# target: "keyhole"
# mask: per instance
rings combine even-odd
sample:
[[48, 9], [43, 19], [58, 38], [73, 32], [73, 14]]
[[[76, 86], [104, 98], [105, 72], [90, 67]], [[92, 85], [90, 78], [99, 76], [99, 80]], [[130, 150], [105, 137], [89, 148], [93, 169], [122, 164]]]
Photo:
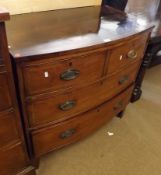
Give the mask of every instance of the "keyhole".
[[70, 68], [71, 67], [73, 63], [71, 61], [69, 64]]
[[100, 109], [97, 109], [97, 112], [100, 112]]

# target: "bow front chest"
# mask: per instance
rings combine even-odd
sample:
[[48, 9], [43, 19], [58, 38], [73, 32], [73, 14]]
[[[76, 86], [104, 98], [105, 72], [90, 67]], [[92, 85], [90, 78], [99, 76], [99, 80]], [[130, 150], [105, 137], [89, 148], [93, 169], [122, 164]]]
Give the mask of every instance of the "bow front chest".
[[[131, 15], [121, 17], [108, 15], [104, 16], [101, 12], [101, 7], [91, 7], [35, 13], [13, 16], [7, 24], [7, 33], [9, 45], [9, 50], [13, 66], [14, 78], [17, 89], [17, 94], [19, 101], [19, 105], [22, 115], [22, 121], [24, 129], [30, 157], [34, 160], [47, 153], [75, 142], [85, 137], [109, 121], [115, 116], [122, 117], [124, 111], [130, 100], [135, 88], [135, 81], [140, 67], [142, 63], [144, 54], [152, 27], [144, 24], [140, 24], [138, 19]], [[0, 97], [6, 99], [6, 104], [0, 102], [0, 108], [5, 108], [6, 105], [10, 105], [10, 100], [6, 94], [2, 92], [7, 90], [4, 76], [0, 74], [0, 80], [4, 82]]]

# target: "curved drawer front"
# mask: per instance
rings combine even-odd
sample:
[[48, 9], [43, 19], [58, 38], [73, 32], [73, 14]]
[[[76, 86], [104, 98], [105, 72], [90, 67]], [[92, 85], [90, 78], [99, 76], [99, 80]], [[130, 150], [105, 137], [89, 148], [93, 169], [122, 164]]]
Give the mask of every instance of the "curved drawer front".
[[94, 53], [71, 59], [68, 59], [61, 61], [53, 63], [40, 64], [34, 65], [30, 65], [26, 66], [23, 70], [24, 81], [25, 85], [26, 93], [28, 95], [36, 94], [50, 90], [57, 90], [65, 88], [66, 88], [70, 86], [78, 85], [77, 86], [95, 81], [101, 77], [103, 72], [104, 65], [106, 57], [106, 51]]
[[125, 66], [125, 67], [131, 64], [132, 64], [138, 60], [141, 60], [143, 58], [146, 44], [147, 40], [147, 33], [146, 35], [144, 34], [145, 35], [136, 38], [130, 41], [129, 41], [121, 46], [117, 47], [112, 50], [111, 51], [109, 58], [108, 74], [109, 73], [111, 73]]
[[17, 129], [16, 121], [14, 112], [10, 111], [5, 111], [7, 112], [0, 112], [0, 129], [1, 127], [0, 132], [0, 148], [2, 148], [2, 147], [13, 143], [18, 140], [19, 140], [19, 137]]
[[10, 97], [8, 84], [7, 79], [6, 73], [0, 73], [0, 110], [4, 110], [10, 107], [11, 107], [11, 101]]
[[95, 109], [78, 116], [74, 118], [53, 126], [49, 128], [46, 128], [32, 132], [32, 138], [35, 156], [37, 157], [55, 149], [57, 149], [64, 146], [77, 141], [82, 138], [86, 136], [98, 128], [102, 125], [107, 121], [120, 112], [125, 109], [125, 108], [128, 103], [132, 93], [133, 87], [130, 87], [130, 88], [121, 94], [110, 101], [100, 106]]
[[97, 106], [98, 105], [111, 98], [115, 95], [122, 91], [134, 82], [137, 72], [140, 63], [138, 63], [133, 66], [134, 67], [130, 67], [123, 71], [117, 73], [112, 76], [108, 77], [104, 80], [84, 88], [68, 92], [67, 92], [63, 94], [52, 96], [51, 94], [44, 98], [38, 99], [38, 98], [32, 102], [27, 105], [29, 116], [30, 127], [34, 127], [38, 125], [44, 124], [50, 122], [58, 122], [76, 115], [79, 113], [83, 112]]

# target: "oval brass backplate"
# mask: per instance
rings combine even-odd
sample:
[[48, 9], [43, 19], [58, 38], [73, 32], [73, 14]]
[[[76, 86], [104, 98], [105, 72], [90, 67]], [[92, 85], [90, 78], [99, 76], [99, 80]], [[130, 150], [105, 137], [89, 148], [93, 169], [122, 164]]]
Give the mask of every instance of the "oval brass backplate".
[[115, 111], [120, 110], [123, 108], [123, 101], [119, 101], [114, 107], [114, 109]]
[[76, 101], [74, 100], [68, 100], [70, 101], [66, 101], [65, 103], [59, 105], [59, 108], [64, 111], [70, 110], [71, 109], [75, 107], [76, 105]]
[[72, 128], [68, 130], [67, 130], [60, 134], [60, 138], [63, 139], [69, 138], [70, 137], [76, 133], [76, 129]]
[[71, 80], [75, 79], [80, 75], [80, 71], [75, 69], [71, 69], [73, 70], [68, 70], [64, 72], [60, 75], [60, 79], [68, 81]]
[[119, 84], [122, 85], [126, 83], [129, 79], [129, 76], [128, 75], [124, 75], [126, 76], [121, 77], [119, 81]]
[[137, 58], [137, 54], [138, 55], [136, 50], [132, 49], [134, 50], [130, 50], [127, 55], [129, 59], [133, 59]]

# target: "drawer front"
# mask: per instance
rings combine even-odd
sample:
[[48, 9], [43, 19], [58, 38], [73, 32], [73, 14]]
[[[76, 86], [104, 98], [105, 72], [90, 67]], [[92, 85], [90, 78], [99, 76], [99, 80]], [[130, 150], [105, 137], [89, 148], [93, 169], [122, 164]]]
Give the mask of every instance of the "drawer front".
[[97, 106], [98, 105], [111, 98], [118, 93], [122, 91], [134, 82], [140, 62], [138, 65], [138, 63], [131, 67], [127, 68], [127, 69], [107, 78], [103, 81], [94, 84], [84, 88], [73, 91], [73, 90], [67, 93], [67, 92], [63, 94], [52, 96], [51, 94], [46, 97], [47, 98], [37, 99], [29, 104], [27, 105], [30, 127], [34, 127], [38, 125], [44, 124], [50, 122], [57, 122], [76, 115], [79, 113], [83, 112]]
[[22, 143], [19, 143], [15, 145], [8, 148], [2, 149], [0, 149], [0, 165], [1, 175], [15, 175], [17, 174], [25, 168], [27, 164], [26, 159], [27, 161], [27, 159], [24, 153], [25, 153], [25, 152], [22, 145], [20, 144]]
[[106, 52], [105, 51], [103, 52], [99, 52], [76, 58], [70, 59], [65, 60], [53, 63], [50, 63], [28, 66], [23, 69], [23, 72], [25, 87], [27, 95], [37, 94], [46, 91], [53, 89], [51, 90], [57, 90], [63, 88], [68, 88], [66, 87], [77, 85], [77, 86], [95, 81], [101, 77], [103, 72], [104, 65], [106, 56]]
[[0, 73], [0, 111], [8, 108], [11, 107], [11, 101], [10, 97], [8, 84], [7, 80], [7, 76], [6, 73]]
[[15, 116], [14, 112], [10, 111], [6, 112], [0, 112], [0, 148], [10, 144], [18, 140], [19, 138], [17, 129]]
[[0, 58], [0, 66], [3, 65], [3, 61], [1, 57]]
[[123, 110], [124, 110], [130, 99], [133, 88], [134, 87], [130, 87], [129, 89], [124, 92], [120, 95], [116, 97], [112, 100], [100, 106], [95, 109], [83, 114], [78, 116], [74, 118], [48, 128], [42, 129], [43, 130], [38, 130], [32, 133], [32, 137], [35, 156], [38, 157], [52, 150], [60, 148], [71, 143], [75, 142], [91, 133], [91, 132], [95, 130], [105, 123], [105, 122], [109, 120], [114, 116]]
[[125, 67], [129, 65], [134, 63], [135, 61], [140, 60], [142, 59], [144, 55], [144, 51], [146, 46], [147, 36], [143, 35], [138, 38], [133, 40], [130, 42], [126, 43], [123, 45], [113, 49], [110, 54], [108, 68], [108, 73], [110, 73], [114, 72], [119, 69], [125, 66]]

